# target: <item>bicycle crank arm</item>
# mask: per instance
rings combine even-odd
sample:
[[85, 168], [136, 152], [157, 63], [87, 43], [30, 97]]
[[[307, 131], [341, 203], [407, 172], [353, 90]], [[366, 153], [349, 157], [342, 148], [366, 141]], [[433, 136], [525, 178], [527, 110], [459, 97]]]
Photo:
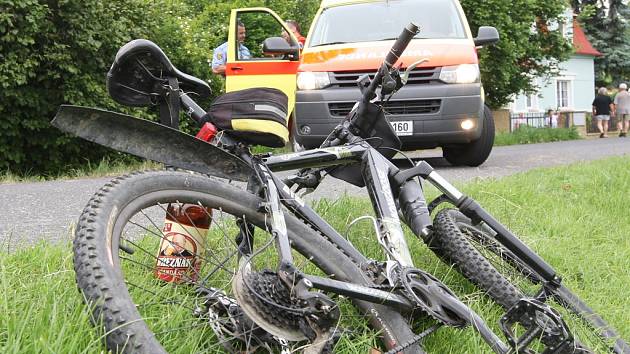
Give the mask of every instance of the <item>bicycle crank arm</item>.
[[67, 105], [62, 105], [50, 124], [65, 132], [109, 148], [183, 169], [239, 181], [246, 181], [253, 171], [243, 160], [213, 145], [172, 128], [149, 121], [118, 113], [92, 108]]
[[[309, 286], [322, 290], [346, 296], [352, 299], [356, 299], [394, 307], [399, 309], [404, 312], [422, 309], [403, 296], [395, 294], [389, 291], [380, 290], [364, 286], [312, 275], [303, 275], [310, 282]], [[466, 305], [453, 296], [452, 309], [460, 316], [468, 321], [495, 353], [501, 354], [505, 354], [509, 352], [509, 347], [504, 343], [500, 339], [486, 324], [481, 317]]]
[[346, 296], [353, 299], [357, 299], [379, 304], [392, 306], [403, 311], [409, 312], [417, 308], [414, 304], [404, 297], [393, 293], [389, 291], [380, 290], [352, 283], [325, 278], [313, 275], [304, 274], [304, 278], [311, 282], [314, 288]]

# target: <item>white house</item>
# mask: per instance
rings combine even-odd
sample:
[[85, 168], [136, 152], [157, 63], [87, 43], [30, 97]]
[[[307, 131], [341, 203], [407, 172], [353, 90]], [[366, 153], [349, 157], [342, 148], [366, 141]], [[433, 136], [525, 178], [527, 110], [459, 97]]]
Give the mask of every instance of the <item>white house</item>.
[[559, 63], [559, 72], [557, 76], [549, 78], [536, 78], [535, 83], [538, 88], [537, 93], [526, 95], [518, 95], [508, 107], [513, 116], [529, 117], [528, 124], [537, 126], [545, 124], [543, 118], [538, 122], [532, 117], [542, 117], [549, 109], [561, 111], [568, 111], [577, 112], [573, 119], [575, 124], [584, 125], [584, 112], [590, 112], [595, 93], [594, 59], [602, 54], [592, 46], [578, 22], [569, 11], [565, 16], [573, 19], [561, 25], [561, 29], [566, 38], [572, 38], [574, 52], [568, 61]]

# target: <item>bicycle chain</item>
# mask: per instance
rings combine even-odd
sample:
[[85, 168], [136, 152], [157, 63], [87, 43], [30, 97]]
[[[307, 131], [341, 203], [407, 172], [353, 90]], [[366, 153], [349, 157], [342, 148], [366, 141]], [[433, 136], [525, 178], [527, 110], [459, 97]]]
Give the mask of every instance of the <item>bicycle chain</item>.
[[401, 352], [406, 349], [416, 344], [429, 335], [434, 332], [438, 329], [444, 324], [439, 323], [416, 335], [409, 341], [389, 350], [382, 354], [395, 354]]

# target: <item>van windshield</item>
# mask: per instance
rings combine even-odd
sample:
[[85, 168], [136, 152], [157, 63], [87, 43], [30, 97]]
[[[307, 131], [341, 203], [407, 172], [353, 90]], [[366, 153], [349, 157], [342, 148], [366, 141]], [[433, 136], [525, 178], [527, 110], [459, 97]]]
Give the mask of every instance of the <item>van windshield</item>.
[[309, 46], [315, 46], [340, 43], [374, 41], [396, 39], [404, 27], [412, 21], [420, 27], [420, 32], [415, 38], [429, 38], [442, 39], [465, 38], [466, 34], [456, 6], [453, 0], [390, 0], [388, 1], [351, 4], [333, 7], [323, 10], [315, 26], [309, 42]]

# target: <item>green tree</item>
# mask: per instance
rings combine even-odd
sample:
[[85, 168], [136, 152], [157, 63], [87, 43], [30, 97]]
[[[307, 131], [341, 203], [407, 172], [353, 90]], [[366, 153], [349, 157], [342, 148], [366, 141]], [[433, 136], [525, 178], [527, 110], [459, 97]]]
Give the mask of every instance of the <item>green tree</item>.
[[60, 169], [68, 165], [84, 163], [86, 159], [97, 159], [104, 155], [105, 150], [62, 134], [49, 124], [59, 105], [64, 103], [113, 108], [117, 107], [108, 97], [105, 86], [105, 75], [118, 48], [130, 39], [145, 36], [151, 26], [146, 15], [150, 9], [145, 1], [115, 0], [105, 2], [96, 0], [76, 0], [60, 1], [24, 0], [18, 1], [0, 0], [0, 110], [0, 169], [9, 169], [16, 172], [27, 171], [39, 172]]
[[480, 50], [480, 56], [482, 79], [486, 93], [486, 103], [493, 107], [499, 107], [509, 103], [514, 94], [521, 92], [532, 92], [535, 88], [532, 81], [532, 77], [544, 77], [558, 72], [558, 62], [568, 59], [571, 52], [571, 45], [556, 28], [558, 23], [566, 20], [562, 15], [567, 5], [564, 0], [517, 0], [513, 1], [495, 0], [460, 0], [474, 35], [482, 25], [495, 26], [500, 33], [501, 39], [499, 43]]
[[598, 86], [615, 85], [622, 81], [628, 80], [630, 75], [630, 63], [627, 59], [630, 55], [630, 22], [630, 9], [626, 1], [618, 0], [576, 0], [573, 4], [575, 10], [580, 13], [579, 19], [583, 25], [587, 36], [595, 48], [602, 53], [602, 56], [595, 59], [596, 82]]

